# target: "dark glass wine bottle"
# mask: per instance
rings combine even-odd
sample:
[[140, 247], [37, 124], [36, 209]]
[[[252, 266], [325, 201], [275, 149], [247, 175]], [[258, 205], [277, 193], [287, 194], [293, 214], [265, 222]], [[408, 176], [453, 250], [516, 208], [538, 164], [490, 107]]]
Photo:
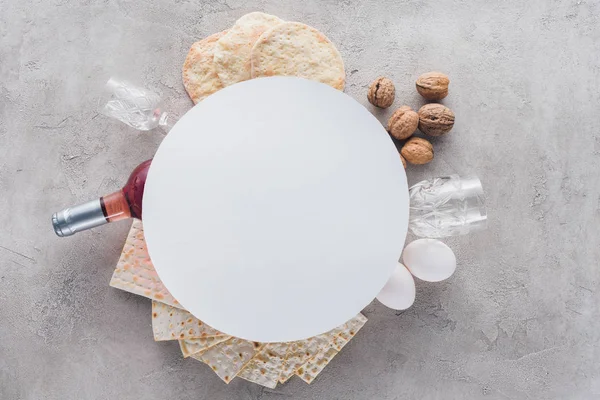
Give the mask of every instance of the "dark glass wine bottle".
[[77, 206], [67, 208], [52, 215], [52, 223], [56, 234], [61, 237], [72, 235], [79, 232], [111, 222], [132, 218], [142, 219], [142, 201], [144, 188], [148, 171], [152, 160], [151, 159], [142, 163], [134, 169], [125, 185], [121, 190]]

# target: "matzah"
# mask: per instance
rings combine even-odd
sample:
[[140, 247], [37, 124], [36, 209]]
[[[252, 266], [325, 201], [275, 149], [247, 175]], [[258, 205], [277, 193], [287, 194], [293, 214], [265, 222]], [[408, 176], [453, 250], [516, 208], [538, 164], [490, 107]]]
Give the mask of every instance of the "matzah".
[[264, 346], [238, 374], [239, 377], [249, 381], [272, 389], [276, 387], [287, 351], [290, 343], [269, 343]]
[[355, 335], [364, 325], [367, 320], [361, 313], [356, 316], [345, 324], [331, 331], [333, 338], [329, 346], [322, 348], [319, 353], [310, 359], [295, 372], [301, 379], [310, 384], [333, 358]]
[[193, 44], [190, 49], [184, 63], [182, 70], [183, 84], [189, 96], [195, 104], [224, 87], [216, 71], [213, 60], [214, 58], [214, 51], [216, 43], [227, 31], [224, 31], [210, 36]]
[[304, 24], [296, 22], [287, 22], [274, 27], [262, 34], [252, 49], [252, 78], [274, 76], [295, 76], [324, 83], [343, 91], [345, 84], [345, 76], [344, 65], [341, 55], [331, 41], [324, 35], [316, 29]]
[[201, 354], [193, 354], [191, 357], [201, 361], [210, 366], [213, 370], [224, 382], [229, 383], [239, 372], [262, 348], [262, 344], [256, 342], [252, 342], [237, 338], [232, 338], [211, 348]]
[[275, 16], [259, 12], [252, 12], [241, 17], [227, 33], [216, 42], [213, 59], [216, 71], [223, 85], [228, 86], [251, 78], [251, 51], [253, 46], [258, 39], [260, 35], [268, 29], [284, 22]]
[[343, 343], [342, 347], [354, 337], [354, 336], [364, 325], [367, 321], [366, 317], [359, 313], [356, 317], [350, 320], [343, 325], [332, 330], [332, 333], [334, 333], [336, 338], [336, 343], [339, 344]]
[[279, 378], [279, 382], [283, 383], [293, 376], [296, 370], [317, 354], [318, 354], [320, 350], [326, 347], [329, 347], [333, 339], [333, 335], [329, 332], [327, 333], [299, 341], [291, 342], [286, 354], [286, 356], [282, 366], [282, 370]]
[[177, 308], [156, 301], [152, 301], [152, 325], [155, 341], [201, 338], [211, 336], [224, 336], [226, 335], [209, 326], [196, 318], [190, 313], [184, 310]]
[[179, 340], [180, 348], [185, 359], [186, 358], [194, 354], [198, 354], [203, 352], [210, 348], [231, 338], [231, 336], [205, 336], [207, 337], [199, 338], [185, 339]]
[[333, 358], [339, 352], [335, 349], [331, 347], [324, 349], [316, 356], [310, 361], [301, 367], [296, 373], [301, 379], [310, 384], [325, 367]]
[[135, 219], [131, 227], [124, 246], [119, 260], [110, 282], [110, 286], [125, 291], [159, 301], [174, 307], [183, 308], [178, 302], [169, 292], [163, 284], [153, 266], [148, 253], [143, 233], [143, 226], [140, 220]]

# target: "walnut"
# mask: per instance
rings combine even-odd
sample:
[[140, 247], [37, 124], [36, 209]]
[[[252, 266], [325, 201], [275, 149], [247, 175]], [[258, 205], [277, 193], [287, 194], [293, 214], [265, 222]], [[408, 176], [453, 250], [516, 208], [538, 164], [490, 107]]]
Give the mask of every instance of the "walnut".
[[433, 136], [440, 136], [449, 132], [453, 127], [455, 120], [455, 114], [449, 109], [441, 104], [433, 103], [431, 104], [427, 104], [421, 107], [418, 113], [419, 117], [419, 129], [424, 133]]
[[372, 82], [369, 88], [367, 97], [370, 103], [377, 107], [382, 108], [386, 108], [392, 105], [394, 101], [395, 97], [395, 88], [393, 83], [390, 79], [383, 77], [379, 77], [374, 81]]
[[425, 139], [416, 137], [413, 137], [407, 141], [401, 150], [401, 156], [405, 158], [408, 163], [415, 164], [425, 164], [429, 162], [433, 159], [434, 155], [433, 147], [431, 143]]
[[417, 113], [408, 106], [402, 106], [393, 113], [388, 122], [388, 131], [393, 137], [399, 140], [404, 140], [411, 136], [417, 129], [419, 121], [419, 117]]
[[407, 166], [407, 164], [405, 158], [400, 154], [400, 158], [402, 163], [404, 167], [405, 170]]
[[445, 74], [438, 72], [429, 72], [421, 75], [416, 82], [416, 89], [425, 99], [435, 101], [445, 98], [448, 94], [449, 78]]

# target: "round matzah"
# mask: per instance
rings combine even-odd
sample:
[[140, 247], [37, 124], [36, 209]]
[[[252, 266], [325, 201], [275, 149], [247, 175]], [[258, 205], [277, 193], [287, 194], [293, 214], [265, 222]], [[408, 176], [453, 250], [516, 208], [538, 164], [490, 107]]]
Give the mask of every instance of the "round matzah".
[[223, 85], [228, 86], [251, 78], [251, 62], [250, 60], [252, 47], [262, 33], [271, 28], [284, 22], [284, 21], [275, 16], [258, 12], [254, 12], [245, 15], [236, 21], [233, 27], [224, 36], [220, 38], [216, 44], [214, 52], [214, 64], [218, 75]]
[[187, 56], [182, 69], [183, 83], [188, 94], [195, 104], [209, 95], [223, 88], [223, 86], [216, 72], [213, 60], [215, 46], [218, 40], [225, 35], [227, 30], [210, 36], [193, 44]]
[[342, 91], [345, 84], [345, 74], [343, 61], [341, 55], [331, 41], [323, 34], [314, 28], [298, 22], [287, 22], [272, 28], [264, 33], [258, 40], [252, 50], [252, 78], [279, 75], [294, 76], [317, 81], [327, 84]]

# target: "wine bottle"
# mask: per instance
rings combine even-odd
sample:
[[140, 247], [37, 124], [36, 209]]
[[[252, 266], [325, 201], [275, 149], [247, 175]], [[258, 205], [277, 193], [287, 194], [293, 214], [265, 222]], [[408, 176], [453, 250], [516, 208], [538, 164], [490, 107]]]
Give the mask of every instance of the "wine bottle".
[[134, 169], [125, 185], [121, 190], [88, 202], [72, 207], [67, 208], [52, 215], [52, 223], [56, 234], [61, 237], [70, 236], [78, 232], [99, 226], [107, 223], [130, 218], [142, 219], [142, 205], [143, 193], [147, 175], [152, 159], [150, 159], [140, 164]]

